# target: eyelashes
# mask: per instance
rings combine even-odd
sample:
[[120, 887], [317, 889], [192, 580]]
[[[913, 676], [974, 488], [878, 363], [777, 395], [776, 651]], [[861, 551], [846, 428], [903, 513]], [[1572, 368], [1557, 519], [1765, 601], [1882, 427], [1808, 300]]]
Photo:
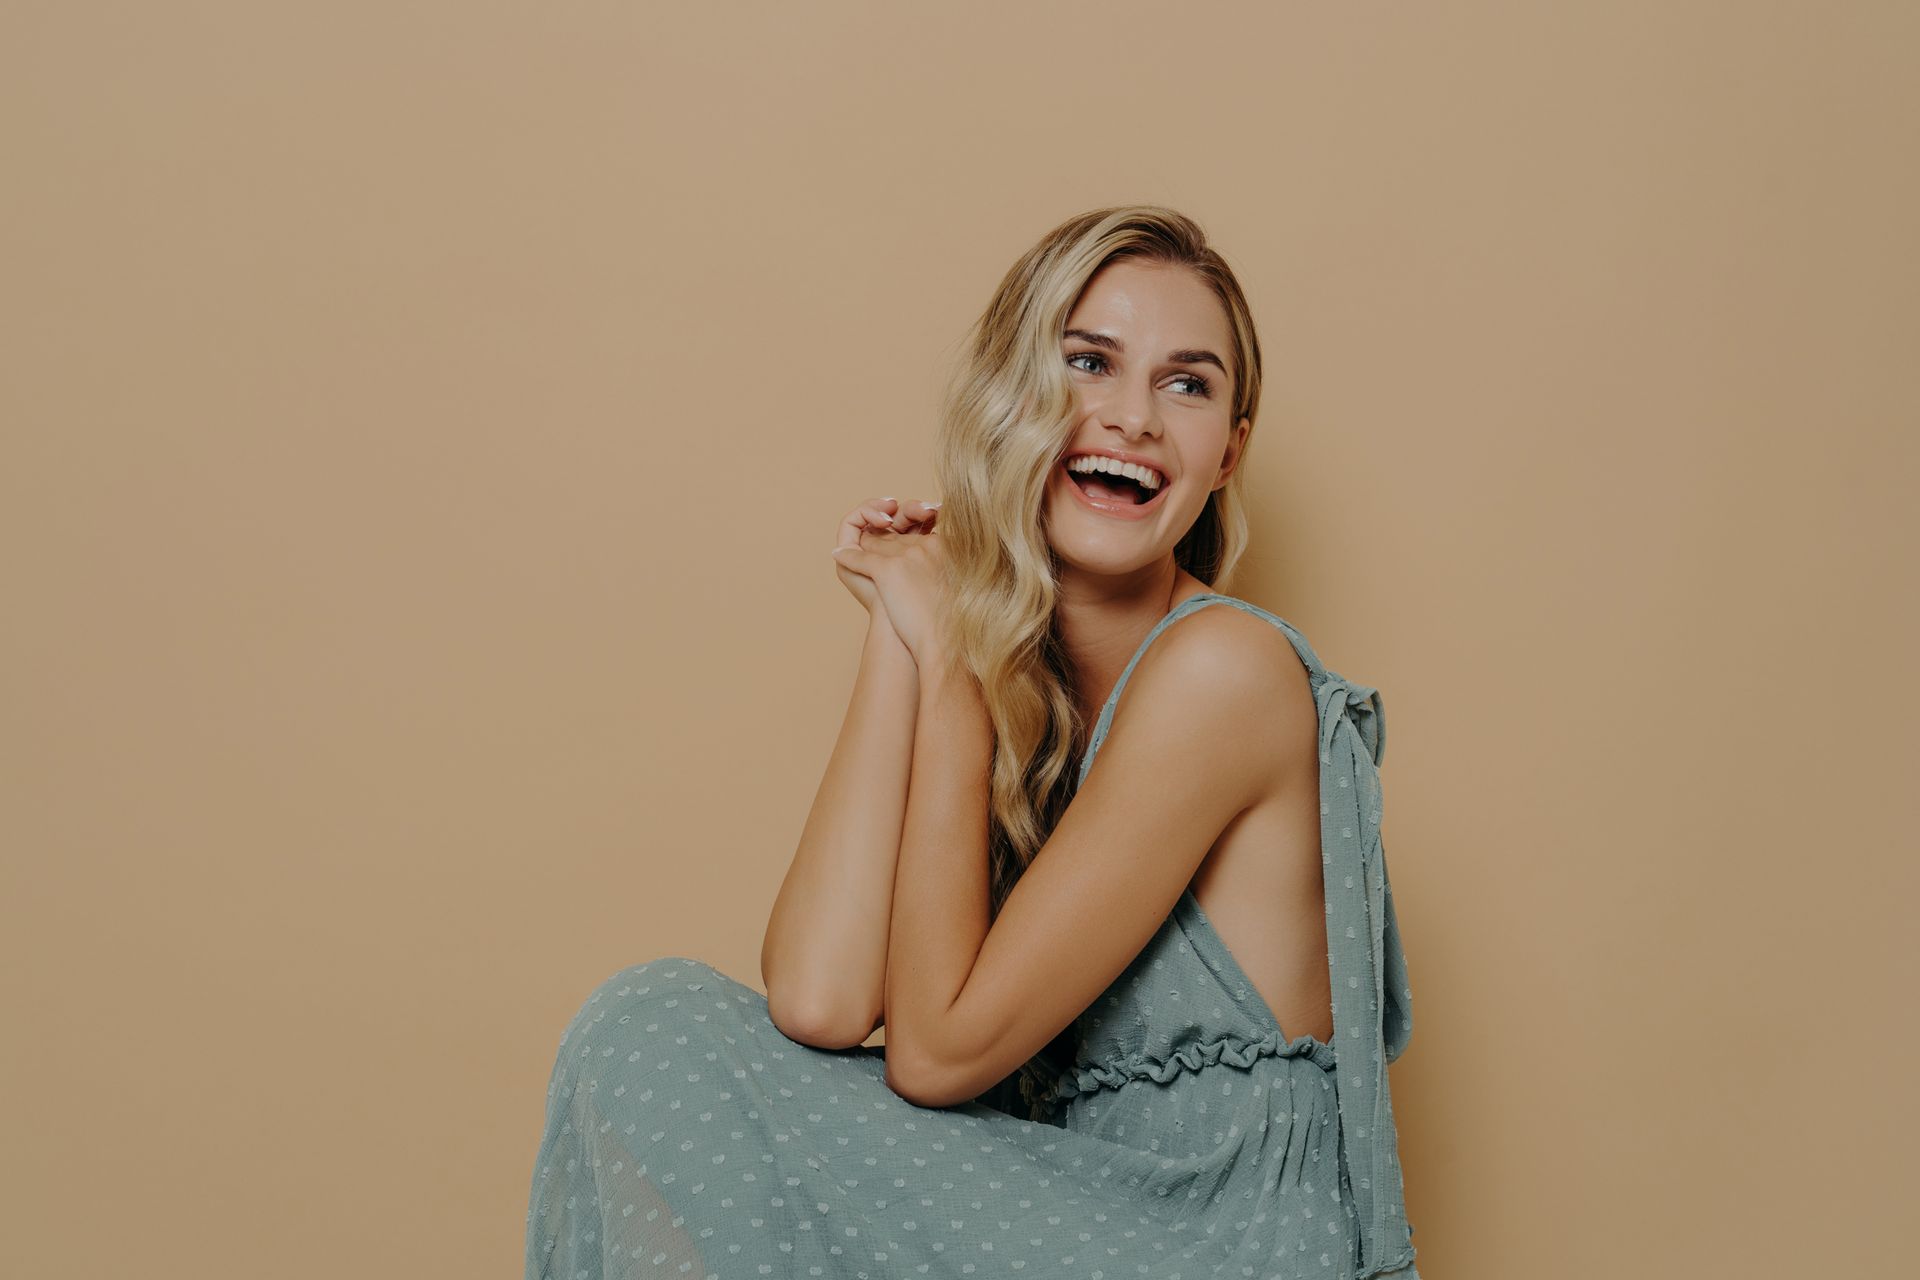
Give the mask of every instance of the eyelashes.
[[[1211, 398], [1213, 391], [1212, 383], [1206, 378], [1198, 374], [1188, 373], [1177, 374], [1176, 380], [1196, 384], [1198, 392], [1188, 393], [1192, 398]], [[1088, 359], [1098, 361], [1104, 369], [1107, 362], [1104, 356], [1096, 352], [1078, 352], [1068, 356], [1067, 361], [1070, 365], [1077, 360]], [[1097, 372], [1097, 370], [1083, 370], [1087, 372]]]

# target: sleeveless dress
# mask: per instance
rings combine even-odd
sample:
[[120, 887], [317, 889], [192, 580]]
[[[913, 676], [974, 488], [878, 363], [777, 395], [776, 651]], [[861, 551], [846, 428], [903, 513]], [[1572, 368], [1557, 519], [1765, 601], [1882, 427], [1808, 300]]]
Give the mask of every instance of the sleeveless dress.
[[885, 1084], [883, 1045], [828, 1051], [791, 1041], [772, 1024], [764, 995], [696, 959], [671, 955], [621, 970], [599, 984], [565, 1027], [549, 1083], [526, 1223], [525, 1280], [960, 1277], [1349, 1280], [1417, 1280], [1386, 1069], [1409, 1040], [1411, 996], [1380, 836], [1384, 711], [1377, 691], [1327, 670], [1296, 628], [1256, 604], [1208, 591], [1181, 600], [1147, 633], [1104, 704], [1077, 774], [1085, 782], [1128, 678], [1151, 642], [1178, 619], [1214, 603], [1243, 609], [1281, 628], [1305, 665], [1318, 708], [1322, 849], [1335, 1042], [1286, 1034], [1188, 889], [1137, 958], [1079, 1018], [1075, 1064], [1056, 1081], [1047, 1122], [994, 1106], [1008, 1082], [960, 1106], [923, 1109]]

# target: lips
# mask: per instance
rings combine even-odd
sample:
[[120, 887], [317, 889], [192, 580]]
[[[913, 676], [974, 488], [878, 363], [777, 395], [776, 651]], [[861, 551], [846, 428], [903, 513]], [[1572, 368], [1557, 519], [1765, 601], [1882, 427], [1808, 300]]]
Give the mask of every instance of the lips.
[[1057, 470], [1063, 484], [1077, 503], [1094, 513], [1113, 519], [1138, 520], [1152, 516], [1171, 488], [1171, 483], [1164, 483], [1147, 502], [1136, 504], [1128, 501], [1097, 499], [1087, 494], [1074, 480], [1063, 463]]

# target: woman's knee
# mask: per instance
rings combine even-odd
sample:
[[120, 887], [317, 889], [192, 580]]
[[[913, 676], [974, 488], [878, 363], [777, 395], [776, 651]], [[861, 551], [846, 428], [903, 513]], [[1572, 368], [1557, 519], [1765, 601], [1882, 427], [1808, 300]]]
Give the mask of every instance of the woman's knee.
[[696, 958], [672, 955], [652, 959], [624, 967], [601, 980], [578, 1006], [571, 1025], [578, 1026], [603, 1018], [615, 1010], [628, 1014], [640, 1005], [674, 1001], [726, 979], [708, 963]]

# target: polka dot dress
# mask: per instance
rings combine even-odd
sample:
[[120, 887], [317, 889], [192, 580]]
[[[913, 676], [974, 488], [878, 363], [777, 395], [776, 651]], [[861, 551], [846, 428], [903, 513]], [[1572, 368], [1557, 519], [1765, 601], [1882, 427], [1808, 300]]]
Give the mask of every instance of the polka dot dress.
[[788, 1040], [771, 1022], [763, 995], [695, 958], [669, 956], [622, 969], [598, 985], [565, 1028], [549, 1083], [526, 1225], [526, 1280], [975, 1277], [1321, 1280], [1419, 1280], [1404, 1205], [1386, 1068], [1408, 1042], [1411, 999], [1379, 834], [1384, 716], [1377, 692], [1329, 672], [1290, 623], [1233, 596], [1204, 592], [1181, 601], [1148, 633], [1107, 699], [1079, 773], [1085, 780], [1126, 681], [1148, 645], [1175, 619], [1222, 602], [1269, 619], [1291, 638], [1307, 669], [1320, 711], [1321, 807], [1334, 1042], [1285, 1034], [1189, 891], [1153, 939], [1078, 1021], [1079, 1053], [1054, 1088], [1050, 1123], [1014, 1116], [983, 1098], [950, 1108], [921, 1108], [885, 1084], [883, 1047], [822, 1050]]

